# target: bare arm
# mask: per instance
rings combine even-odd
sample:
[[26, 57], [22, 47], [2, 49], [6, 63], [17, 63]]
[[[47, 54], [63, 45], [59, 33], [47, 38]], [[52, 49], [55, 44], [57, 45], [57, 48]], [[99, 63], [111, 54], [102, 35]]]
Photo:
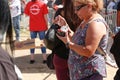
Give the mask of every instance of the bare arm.
[[85, 46], [78, 45], [70, 41], [69, 44], [70, 49], [74, 50], [75, 52], [83, 56], [90, 57], [93, 55], [97, 48], [101, 39], [103, 36], [104, 35], [106, 34], [106, 28], [104, 24], [99, 22], [100, 23], [92, 22], [89, 26], [88, 30], [87, 31], [85, 42]]

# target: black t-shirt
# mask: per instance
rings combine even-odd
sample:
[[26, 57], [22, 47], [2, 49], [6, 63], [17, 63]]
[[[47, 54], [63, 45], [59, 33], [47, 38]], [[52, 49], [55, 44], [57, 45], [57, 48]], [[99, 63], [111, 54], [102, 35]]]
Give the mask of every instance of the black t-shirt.
[[[68, 59], [69, 52], [69, 48], [67, 48], [65, 44], [56, 36], [55, 37], [55, 46], [53, 50], [53, 53], [60, 57], [64, 59]], [[71, 20], [66, 19], [66, 20], [68, 24], [71, 29], [75, 27], [74, 26], [72, 22], [69, 21]], [[63, 8], [61, 8], [57, 10], [55, 14], [55, 17], [59, 15], [61, 15], [61, 10], [62, 12]]]
[[110, 52], [113, 54], [116, 61], [117, 66], [120, 68], [120, 30], [115, 36], [113, 42], [113, 43], [110, 49]]
[[61, 4], [62, 4], [62, 0], [56, 0], [54, 4], [58, 5]]

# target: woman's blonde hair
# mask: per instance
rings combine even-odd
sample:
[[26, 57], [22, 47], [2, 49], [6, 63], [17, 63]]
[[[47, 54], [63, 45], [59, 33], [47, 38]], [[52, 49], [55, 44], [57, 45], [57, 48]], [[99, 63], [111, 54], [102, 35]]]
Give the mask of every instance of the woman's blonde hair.
[[91, 4], [93, 6], [93, 10], [98, 11], [102, 10], [103, 8], [104, 3], [103, 0], [73, 0], [74, 4], [76, 2], [83, 4]]

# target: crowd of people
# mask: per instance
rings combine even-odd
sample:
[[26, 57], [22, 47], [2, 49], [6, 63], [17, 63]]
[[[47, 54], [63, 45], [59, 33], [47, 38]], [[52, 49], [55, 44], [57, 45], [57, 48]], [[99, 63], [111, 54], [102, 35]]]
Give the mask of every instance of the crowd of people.
[[[109, 11], [116, 10], [117, 13], [116, 18], [117, 16], [116, 20], [116, 23], [117, 25], [113, 27], [116, 27], [115, 33], [117, 33], [119, 31], [120, 23], [120, 18], [119, 20], [120, 14], [120, 0], [104, 0], [105, 2], [104, 6], [106, 9], [107, 11], [108, 9], [108, 13], [109, 15]], [[106, 1], [107, 1], [107, 2], [106, 3]]]
[[[56, 27], [55, 44], [53, 49], [52, 52], [54, 55], [53, 59], [53, 63], [55, 67], [55, 69], [57, 80], [102, 80], [107, 76], [106, 67], [105, 57], [101, 52], [107, 53], [106, 52], [109, 35], [109, 26], [106, 22], [105, 20], [99, 12], [100, 11], [106, 6], [106, 8], [109, 9], [117, 9], [118, 11], [118, 16], [119, 18], [119, 7], [120, 1], [117, 1], [117, 8], [116, 6], [116, 2], [113, 0], [109, 0], [109, 4], [105, 5], [104, 1], [107, 1], [105, 0], [52, 0], [32, 0], [28, 1], [22, 0], [0, 0], [0, 45], [4, 44], [3, 40], [5, 36], [5, 44], [10, 44], [10, 49], [6, 48], [0, 47], [0, 67], [1, 71], [0, 76], [0, 80], [20, 80], [17, 75], [17, 73], [14, 66], [14, 62], [13, 58], [8, 54], [12, 52], [14, 47], [13, 46], [14, 41], [13, 39], [12, 28], [13, 26], [16, 36], [15, 40], [20, 41], [20, 25], [21, 15], [25, 14], [23, 15], [29, 16], [29, 30], [31, 39], [32, 39], [36, 38], [38, 34], [40, 40], [44, 40], [45, 38], [45, 33], [53, 23], [54, 24], [58, 25]], [[46, 47], [42, 45], [41, 50], [41, 51], [43, 55], [43, 62], [45, 65], [47, 57], [46, 53]], [[35, 63], [34, 54], [34, 50], [36, 49], [32, 48], [34, 49], [30, 49], [31, 56], [30, 60], [30, 64], [34, 64]], [[120, 72], [119, 69], [118, 70], [114, 79], [115, 80], [120, 80], [119, 76]], [[114, 55], [118, 67], [118, 69], [120, 65], [119, 66], [118, 56]], [[119, 43], [119, 40], [115, 40], [120, 32], [114, 37], [114, 42]], [[65, 27], [67, 28], [66, 32], [60, 28]], [[119, 19], [118, 17], [117, 20], [117, 26], [119, 26]], [[115, 50], [115, 53], [119, 53], [119, 48], [117, 48], [117, 52]], [[60, 35], [60, 33], [64, 33], [66, 35]], [[112, 52], [114, 54], [114, 49]], [[7, 49], [7, 53], [5, 50]], [[114, 46], [115, 48], [115, 43]]]

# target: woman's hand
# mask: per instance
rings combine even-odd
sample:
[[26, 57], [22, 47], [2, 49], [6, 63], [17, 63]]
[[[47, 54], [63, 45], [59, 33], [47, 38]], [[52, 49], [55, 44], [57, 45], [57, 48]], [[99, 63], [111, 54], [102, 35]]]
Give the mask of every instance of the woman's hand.
[[67, 24], [66, 20], [61, 16], [59, 15], [54, 19], [54, 23], [59, 25], [60, 26], [66, 26]]
[[56, 32], [57, 37], [66, 44], [68, 42], [70, 42], [70, 38], [68, 34], [68, 32], [66, 32], [64, 38], [63, 36], [59, 36]]
[[[66, 26], [67, 24], [66, 20], [61, 16], [59, 15], [54, 19], [54, 23], [57, 24], [62, 27], [62, 26]], [[65, 36], [61, 36], [57, 33], [56, 32], [57, 37], [65, 43], [65, 44], [69, 41], [70, 41], [68, 34], [68, 30], [66, 33], [65, 31]]]
[[[59, 26], [61, 26], [61, 29], [62, 27], [66, 27], [67, 28], [67, 31], [61, 30], [61, 31], [65, 32], [65, 36], [60, 36], [59, 34], [56, 34], [59, 39], [62, 40], [66, 44], [67, 42], [72, 42], [70, 41], [73, 34], [73, 33], [69, 27], [66, 21], [62, 16], [59, 15], [54, 19], [54, 23], [59, 25]], [[72, 33], [72, 35], [70, 35]], [[59, 30], [58, 30], [59, 31]], [[59, 33], [59, 32], [58, 33]]]

